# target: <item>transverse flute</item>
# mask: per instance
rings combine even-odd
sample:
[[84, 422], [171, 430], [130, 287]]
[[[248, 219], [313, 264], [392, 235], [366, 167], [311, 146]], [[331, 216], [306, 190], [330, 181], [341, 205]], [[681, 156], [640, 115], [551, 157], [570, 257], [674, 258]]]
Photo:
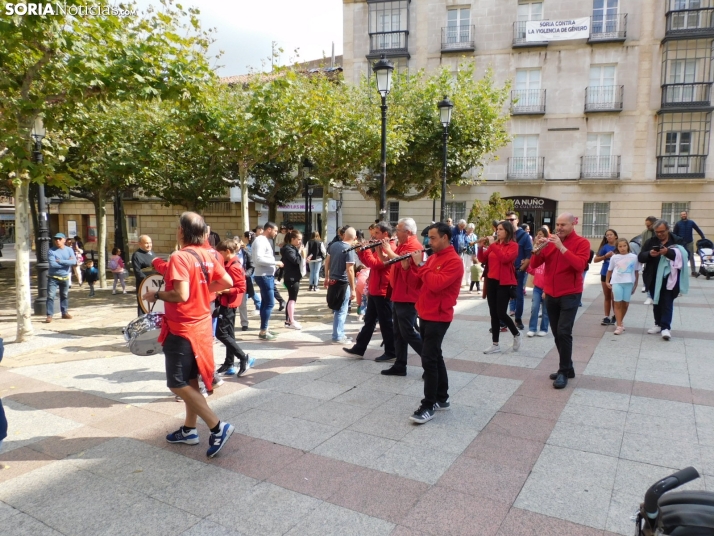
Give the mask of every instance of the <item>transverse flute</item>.
[[[401, 256], [397, 257], [384, 262], [384, 265], [391, 265], [406, 259], [410, 258], [412, 254], [414, 251], [413, 251]], [[414, 250], [418, 251], [423, 254], [424, 253], [431, 253], [432, 249], [430, 247], [420, 250]]]

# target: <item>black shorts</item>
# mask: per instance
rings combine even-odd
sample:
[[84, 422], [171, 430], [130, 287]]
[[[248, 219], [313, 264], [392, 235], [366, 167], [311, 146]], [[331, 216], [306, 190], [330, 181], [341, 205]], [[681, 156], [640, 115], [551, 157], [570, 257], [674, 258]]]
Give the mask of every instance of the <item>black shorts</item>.
[[198, 368], [195, 356], [192, 349], [191, 343], [186, 339], [177, 335], [169, 334], [164, 341], [163, 349], [165, 357], [165, 364], [167, 380], [167, 386], [170, 388], [180, 388], [189, 386], [189, 380], [197, 379], [198, 375]]
[[601, 282], [606, 282], [607, 278], [607, 276], [605, 275], [601, 275]]

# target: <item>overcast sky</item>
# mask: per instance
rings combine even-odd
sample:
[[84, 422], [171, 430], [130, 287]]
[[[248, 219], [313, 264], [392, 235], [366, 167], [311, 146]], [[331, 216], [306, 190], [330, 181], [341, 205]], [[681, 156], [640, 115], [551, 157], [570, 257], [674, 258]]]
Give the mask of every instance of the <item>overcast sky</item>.
[[[195, 6], [200, 9], [203, 27], [217, 29], [216, 42], [212, 51], [214, 55], [220, 50], [225, 51], [218, 63], [218, 74], [222, 76], [245, 74], [252, 68], [262, 70], [261, 60], [265, 60], [270, 70], [271, 42], [276, 41], [278, 47], [283, 48], [282, 64], [288, 63], [290, 59], [295, 57], [294, 50], [298, 47], [300, 60], [304, 61], [331, 56], [331, 45], [334, 40], [336, 55], [342, 54], [342, 0], [179, 0], [185, 6]], [[150, 4], [158, 5], [157, 0], [139, 0], [139, 6], [144, 7]]]

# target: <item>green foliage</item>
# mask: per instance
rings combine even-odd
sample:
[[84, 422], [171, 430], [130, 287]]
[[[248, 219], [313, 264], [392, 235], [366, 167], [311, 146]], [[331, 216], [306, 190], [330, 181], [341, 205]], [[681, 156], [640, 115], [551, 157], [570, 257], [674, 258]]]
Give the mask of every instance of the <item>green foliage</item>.
[[468, 221], [474, 223], [475, 227], [474, 232], [480, 237], [489, 235], [493, 233], [492, 221], [496, 220], [500, 221], [504, 219], [507, 212], [513, 210], [514, 204], [512, 200], [508, 200], [502, 199], [499, 192], [494, 192], [490, 197], [488, 203], [483, 203], [478, 200], [475, 201], [469, 214]]

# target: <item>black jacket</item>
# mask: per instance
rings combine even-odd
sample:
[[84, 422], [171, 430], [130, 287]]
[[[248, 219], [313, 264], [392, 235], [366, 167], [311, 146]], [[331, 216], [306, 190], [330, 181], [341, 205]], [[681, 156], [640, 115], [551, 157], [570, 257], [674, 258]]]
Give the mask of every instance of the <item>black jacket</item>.
[[137, 291], [138, 293], [138, 288], [142, 281], [146, 278], [148, 274], [143, 272], [142, 269], [152, 267], [152, 262], [156, 257], [152, 251], [147, 252], [141, 249], [137, 249], [133, 254], [131, 258], [132, 269], [136, 278], [136, 283]]
[[[662, 244], [656, 235], [645, 242], [638, 256], [639, 262], [643, 264], [644, 268], [642, 276], [644, 284], [651, 292], [654, 288], [656, 275], [660, 257], [653, 257], [649, 254], [653, 247]], [[675, 245], [680, 245], [684, 246], [682, 239], [678, 236], [670, 232], [666, 247], [670, 249], [666, 255], [669, 260], [675, 260], [675, 254], [670, 248]], [[678, 284], [674, 289], [678, 294]]]
[[312, 260], [324, 260], [325, 256], [322, 252], [322, 242], [317, 240], [310, 240], [307, 245], [307, 255], [312, 256]]
[[302, 277], [300, 267], [302, 258], [297, 247], [288, 244], [283, 246], [280, 250], [281, 260], [284, 264], [284, 270], [283, 277], [286, 282], [295, 281], [299, 281]]

